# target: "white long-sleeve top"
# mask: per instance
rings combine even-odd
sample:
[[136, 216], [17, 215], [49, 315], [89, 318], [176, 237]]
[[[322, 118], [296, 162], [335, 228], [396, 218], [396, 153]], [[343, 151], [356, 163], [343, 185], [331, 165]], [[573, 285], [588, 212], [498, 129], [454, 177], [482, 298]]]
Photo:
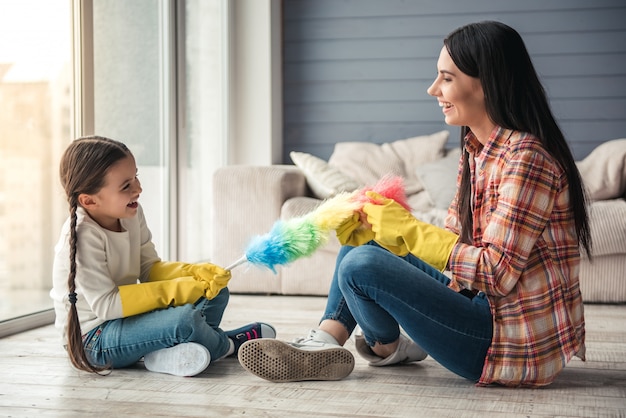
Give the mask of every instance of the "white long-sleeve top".
[[[160, 261], [153, 243], [151, 233], [147, 226], [142, 207], [140, 205], [135, 217], [120, 220], [123, 232], [114, 232], [103, 228], [89, 216], [83, 208], [79, 207], [77, 211], [77, 222], [76, 285], [77, 301], [76, 306], [83, 335], [108, 320], [122, 318], [122, 303], [119, 293], [118, 286], [147, 281], [150, 269], [155, 262]], [[53, 268], [53, 287], [50, 292], [54, 305], [56, 316], [55, 327], [61, 331], [64, 341], [66, 340], [67, 318], [70, 306], [68, 298], [68, 278], [70, 267], [69, 255], [70, 251], [70, 218], [63, 225], [59, 241], [55, 247], [55, 256]]]

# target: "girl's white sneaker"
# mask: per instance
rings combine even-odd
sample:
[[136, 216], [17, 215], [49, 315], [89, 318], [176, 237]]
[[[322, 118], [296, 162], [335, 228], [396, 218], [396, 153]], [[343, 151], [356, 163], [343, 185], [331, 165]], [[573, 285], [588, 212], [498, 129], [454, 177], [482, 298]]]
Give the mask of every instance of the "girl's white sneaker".
[[210, 363], [211, 357], [209, 350], [201, 344], [190, 342], [176, 345], [172, 347], [162, 349], [149, 353], [144, 356], [144, 364], [147, 370], [155, 372], [187, 377], [194, 376], [204, 371]]

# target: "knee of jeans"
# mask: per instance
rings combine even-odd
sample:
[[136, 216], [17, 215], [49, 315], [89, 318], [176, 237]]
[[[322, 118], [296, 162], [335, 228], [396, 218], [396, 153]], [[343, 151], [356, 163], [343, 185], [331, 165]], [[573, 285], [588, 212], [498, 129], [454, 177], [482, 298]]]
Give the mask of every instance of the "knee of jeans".
[[187, 305], [178, 306], [169, 310], [173, 313], [169, 319], [169, 325], [174, 328], [177, 339], [184, 341], [191, 337], [194, 331], [196, 321], [203, 321], [201, 311], [197, 309], [191, 304], [185, 304]]
[[224, 287], [211, 301], [213, 305], [221, 306], [225, 307], [228, 303], [230, 295], [228, 287]]
[[346, 254], [339, 266], [339, 269], [345, 271], [349, 269], [354, 269], [358, 270], [366, 268], [374, 262], [376, 258], [376, 253], [382, 249], [371, 245], [364, 245], [354, 248], [353, 250]]
[[355, 248], [345, 256], [338, 268], [338, 283], [341, 290], [343, 292], [355, 287], [359, 278], [363, 277], [363, 273], [370, 271], [375, 258], [373, 252], [377, 251], [376, 247], [370, 246], [361, 246]]

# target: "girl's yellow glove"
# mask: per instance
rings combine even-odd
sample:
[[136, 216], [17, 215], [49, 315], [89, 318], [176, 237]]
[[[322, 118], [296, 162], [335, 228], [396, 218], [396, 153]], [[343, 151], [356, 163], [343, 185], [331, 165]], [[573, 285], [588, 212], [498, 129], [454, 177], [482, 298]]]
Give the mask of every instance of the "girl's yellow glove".
[[153, 282], [169, 280], [185, 277], [191, 277], [200, 282], [205, 289], [205, 297], [211, 299], [217, 295], [221, 289], [227, 286], [231, 276], [231, 272], [211, 263], [204, 263], [192, 264], [180, 262], [166, 262], [160, 261], [154, 263], [150, 271], [148, 281]]
[[397, 255], [404, 256], [409, 252], [429, 264], [441, 271], [445, 270], [452, 250], [459, 237], [455, 234], [449, 231], [416, 219], [409, 211], [394, 201], [386, 198], [373, 191], [369, 191], [365, 194], [377, 204], [369, 203], [364, 205], [363, 212], [367, 214], [367, 220], [374, 234], [374, 240], [387, 249]]
[[134, 284], [119, 286], [118, 289], [122, 305], [122, 311], [123, 317], [131, 316], [159, 309], [163, 309], [172, 306], [180, 306], [189, 303], [194, 303], [203, 296], [205, 296], [206, 288], [204, 284], [191, 277], [181, 277], [172, 280]]

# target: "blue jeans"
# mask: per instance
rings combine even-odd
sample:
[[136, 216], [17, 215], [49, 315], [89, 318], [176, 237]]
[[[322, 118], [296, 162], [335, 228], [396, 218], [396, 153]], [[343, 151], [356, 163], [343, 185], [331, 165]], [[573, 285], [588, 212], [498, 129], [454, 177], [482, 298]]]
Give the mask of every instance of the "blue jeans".
[[476, 381], [480, 378], [493, 331], [492, 316], [487, 298], [481, 293], [476, 296], [458, 293], [448, 288], [449, 278], [411, 254], [404, 257], [399, 257], [371, 242], [363, 246], [355, 247], [343, 246], [339, 253], [323, 319], [338, 320], [351, 334], [357, 323], [362, 328], [365, 339], [370, 347], [376, 343], [387, 344], [396, 341], [400, 334], [400, 327], [433, 358], [449, 370], [465, 378]]
[[85, 351], [93, 365], [109, 365], [114, 368], [129, 367], [150, 352], [187, 342], [195, 342], [204, 346], [209, 350], [212, 359], [217, 359], [226, 354], [230, 346], [229, 339], [219, 325], [229, 299], [229, 290], [225, 287], [216, 297], [210, 300], [201, 297], [196, 303], [162, 309], [138, 315], [108, 321], [90, 331], [83, 336]]

